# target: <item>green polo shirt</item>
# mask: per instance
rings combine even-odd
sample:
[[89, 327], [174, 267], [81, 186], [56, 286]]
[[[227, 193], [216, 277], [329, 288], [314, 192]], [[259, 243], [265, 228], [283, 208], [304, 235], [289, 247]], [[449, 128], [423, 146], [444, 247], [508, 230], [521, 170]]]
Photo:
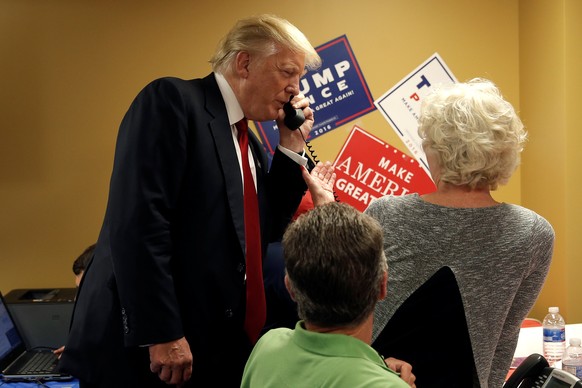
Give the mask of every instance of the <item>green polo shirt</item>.
[[270, 330], [258, 342], [254, 348], [245, 368], [241, 386], [245, 388], [282, 387], [332, 387], [337, 388], [374, 387], [405, 388], [409, 386], [398, 375], [388, 368], [378, 353], [363, 341], [347, 335], [310, 332], [303, 327], [303, 322], [299, 321], [294, 330], [283, 328]]

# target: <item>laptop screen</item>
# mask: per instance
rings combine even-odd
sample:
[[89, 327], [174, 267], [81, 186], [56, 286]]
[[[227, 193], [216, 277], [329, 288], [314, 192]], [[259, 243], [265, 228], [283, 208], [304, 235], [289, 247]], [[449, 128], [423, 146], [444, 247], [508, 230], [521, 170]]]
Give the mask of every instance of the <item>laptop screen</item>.
[[23, 346], [23, 342], [8, 311], [3, 299], [0, 294], [0, 360], [2, 360], [15, 349], [20, 346]]

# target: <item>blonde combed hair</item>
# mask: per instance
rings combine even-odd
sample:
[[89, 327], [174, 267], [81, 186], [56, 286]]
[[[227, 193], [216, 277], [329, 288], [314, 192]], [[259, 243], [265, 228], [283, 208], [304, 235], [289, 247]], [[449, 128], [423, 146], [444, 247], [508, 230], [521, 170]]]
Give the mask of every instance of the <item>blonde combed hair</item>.
[[239, 20], [235, 25], [221, 41], [214, 55], [210, 60], [214, 72], [225, 73], [233, 62], [238, 52], [245, 51], [262, 57], [266, 57], [277, 53], [280, 47], [285, 47], [296, 53], [301, 53], [305, 55], [305, 65], [307, 69], [312, 70], [321, 66], [321, 58], [301, 31], [285, 19], [272, 15], [265, 14]]

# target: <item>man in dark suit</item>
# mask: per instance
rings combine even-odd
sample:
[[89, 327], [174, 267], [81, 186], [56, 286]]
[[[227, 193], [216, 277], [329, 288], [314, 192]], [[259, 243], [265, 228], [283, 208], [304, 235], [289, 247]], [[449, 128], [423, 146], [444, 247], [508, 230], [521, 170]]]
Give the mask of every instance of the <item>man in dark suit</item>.
[[[268, 242], [280, 238], [307, 187], [302, 177], [305, 172], [304, 142], [313, 124], [313, 113], [306, 98], [299, 93], [299, 81], [305, 69], [317, 68], [322, 60], [302, 33], [287, 21], [268, 14], [239, 21], [225, 38], [212, 59], [213, 73], [202, 79], [187, 80], [165, 78], [154, 81], [142, 90], [131, 105], [120, 126], [106, 214], [93, 259], [84, 276], [79, 292], [68, 342], [61, 359], [61, 368], [79, 378], [82, 387], [150, 387], [183, 384], [187, 386], [239, 386], [244, 365], [256, 338], [245, 330], [245, 319], [247, 275], [245, 224], [242, 167], [245, 148], [238, 144], [236, 122], [242, 119], [261, 121], [276, 119], [280, 130], [280, 142], [268, 172], [266, 155], [257, 138], [249, 130], [249, 160], [259, 205], [260, 239], [263, 253]], [[292, 97], [294, 107], [302, 110], [307, 120], [296, 132], [284, 126], [282, 105]]]

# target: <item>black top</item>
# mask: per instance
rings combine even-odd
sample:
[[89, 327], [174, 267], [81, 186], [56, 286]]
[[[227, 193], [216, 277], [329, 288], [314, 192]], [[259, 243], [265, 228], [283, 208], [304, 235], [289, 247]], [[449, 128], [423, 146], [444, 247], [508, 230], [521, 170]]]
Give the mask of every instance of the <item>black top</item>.
[[[465, 388], [474, 386], [473, 381], [479, 386], [462, 302], [457, 283], [453, 273], [448, 267], [443, 267], [422, 285], [400, 306], [381, 333], [372, 345], [383, 357], [393, 357], [406, 361], [412, 365], [417, 387], [427, 388], [434, 387]], [[455, 365], [443, 365], [443, 360], [455, 360]], [[388, 299], [391, 291], [388, 290]]]

